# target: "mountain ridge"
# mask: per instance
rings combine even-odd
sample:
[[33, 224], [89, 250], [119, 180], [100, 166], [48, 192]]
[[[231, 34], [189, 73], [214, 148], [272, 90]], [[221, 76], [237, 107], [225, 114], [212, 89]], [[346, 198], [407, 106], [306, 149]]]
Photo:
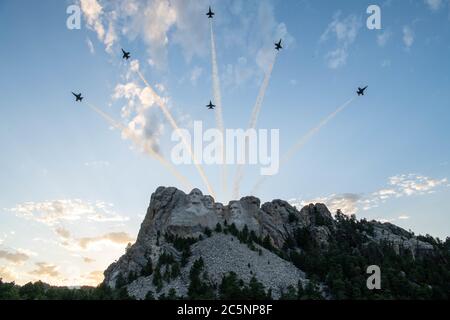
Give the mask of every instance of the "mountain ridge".
[[[332, 259], [331, 252], [345, 260], [345, 255], [351, 257], [359, 255], [363, 257], [374, 255], [373, 261], [382, 264], [382, 257], [389, 253], [394, 259], [408, 259], [409, 264], [417, 264], [440, 255], [442, 250], [425, 238], [420, 238], [394, 224], [363, 220], [358, 221], [353, 217], [346, 216], [339, 210], [334, 217], [325, 205], [320, 203], [307, 205], [299, 210], [283, 200], [275, 200], [262, 204], [258, 198], [251, 196], [244, 197], [228, 204], [216, 203], [211, 196], [205, 195], [198, 189], [194, 189], [188, 194], [173, 187], [159, 187], [152, 195], [146, 215], [142, 223], [135, 243], [127, 248], [126, 253], [104, 271], [104, 285], [113, 288], [125, 288], [130, 296], [139, 299], [151, 298], [184, 297], [221, 298], [226, 281], [232, 276], [242, 289], [253, 284], [274, 299], [284, 298], [289, 292], [309, 290], [309, 296], [320, 298], [339, 298], [327, 273], [339, 268], [333, 264], [327, 267], [317, 265], [316, 269], [326, 269], [323, 275], [309, 265], [318, 258]], [[359, 291], [365, 291], [365, 270], [361, 264], [357, 273], [360, 285]], [[337, 274], [346, 272], [337, 270]], [[209, 292], [203, 297], [202, 292]]]

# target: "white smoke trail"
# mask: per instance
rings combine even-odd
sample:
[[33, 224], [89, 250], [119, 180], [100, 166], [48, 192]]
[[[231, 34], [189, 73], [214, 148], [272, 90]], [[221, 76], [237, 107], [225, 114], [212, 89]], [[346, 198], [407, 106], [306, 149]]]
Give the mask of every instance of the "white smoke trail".
[[[262, 83], [254, 106], [252, 112], [248, 127], [251, 129], [255, 129], [259, 116], [260, 111], [264, 100], [265, 96], [270, 80], [271, 75], [276, 61], [277, 53], [279, 52], [275, 52], [272, 60], [266, 72]], [[241, 164], [239, 164], [236, 170], [233, 186], [233, 199], [237, 199], [239, 197], [240, 189], [241, 182], [244, 176], [244, 166]], [[248, 146], [247, 140], [245, 147], [247, 151]]]
[[100, 109], [89, 103], [86, 103], [89, 108], [98, 114], [110, 124], [110, 125], [119, 130], [127, 137], [131, 139], [133, 143], [142, 148], [146, 154], [154, 158], [162, 164], [174, 177], [178, 179], [187, 190], [192, 190], [192, 184], [169, 162], [165, 159], [158, 153], [154, 151], [151, 147], [144, 143], [132, 132], [126, 127], [122, 124], [113, 119], [112, 117], [105, 113]]
[[[294, 146], [290, 148], [282, 158], [280, 162], [280, 167], [281, 167], [290, 160], [294, 155], [297, 152], [316, 134], [320, 131], [320, 129], [326, 125], [330, 121], [338, 114], [344, 110], [350, 103], [354, 101], [355, 97], [353, 97], [338, 108], [326, 117], [319, 122], [318, 125], [311, 129], [304, 135], [300, 138]], [[254, 186], [252, 190], [251, 194], [255, 194], [257, 191], [266, 180], [269, 176], [261, 176], [260, 178]]]
[[[151, 94], [154, 98], [156, 103], [161, 109], [164, 115], [174, 130], [180, 130], [175, 120], [171, 114], [167, 106], [165, 101], [158, 95], [150, 85], [138, 68], [136, 68], [136, 72], [147, 87], [151, 92]], [[209, 193], [216, 199], [215, 193], [209, 182], [209, 181], [202, 167], [197, 160], [194, 153], [192, 151], [190, 144], [186, 141], [184, 136], [181, 134], [181, 139], [183, 144], [188, 151], [192, 160], [194, 165], [199, 173]]]
[[275, 52], [272, 60], [267, 71], [266, 71], [264, 79], [259, 91], [252, 113], [251, 118], [249, 124], [249, 128], [253, 128], [252, 129], [256, 128], [257, 120], [258, 122], [259, 115], [265, 96], [270, 80], [273, 69], [276, 61], [277, 53], [278, 52]]
[[212, 70], [213, 91], [214, 101], [216, 105], [215, 113], [216, 117], [216, 126], [220, 131], [222, 135], [221, 146], [222, 170], [222, 175], [221, 179], [222, 183], [222, 191], [224, 196], [226, 196], [227, 188], [227, 169], [225, 161], [224, 142], [224, 123], [222, 113], [222, 100], [220, 86], [220, 81], [218, 69], [217, 58], [213, 25], [213, 19], [209, 19], [210, 23], [211, 50]]

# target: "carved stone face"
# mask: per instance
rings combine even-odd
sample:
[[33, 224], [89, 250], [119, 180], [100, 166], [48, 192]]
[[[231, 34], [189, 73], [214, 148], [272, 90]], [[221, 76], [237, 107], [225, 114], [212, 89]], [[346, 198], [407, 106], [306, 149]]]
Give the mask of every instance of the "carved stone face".
[[223, 213], [224, 207], [222, 203], [215, 203], [214, 206], [214, 208], [217, 214], [222, 215]]
[[201, 203], [201, 200], [203, 196], [201, 191], [200, 190], [195, 188], [189, 193], [188, 198], [189, 202], [196, 205]]
[[203, 199], [203, 203], [205, 207], [205, 208], [209, 209], [213, 209], [214, 207], [214, 199], [213, 197], [208, 195], [209, 196], [204, 196]]
[[230, 209], [232, 216], [239, 216], [241, 212], [241, 208], [238, 202], [232, 202], [230, 205]]

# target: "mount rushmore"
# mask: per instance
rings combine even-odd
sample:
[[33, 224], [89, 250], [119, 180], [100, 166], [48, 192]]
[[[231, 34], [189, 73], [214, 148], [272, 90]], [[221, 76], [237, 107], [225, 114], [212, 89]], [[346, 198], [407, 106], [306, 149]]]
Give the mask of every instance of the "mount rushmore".
[[[415, 265], [420, 259], [432, 259], [438, 250], [434, 244], [392, 224], [361, 220], [346, 216], [339, 211], [335, 218], [323, 203], [311, 204], [299, 209], [282, 200], [275, 200], [262, 204], [258, 198], [249, 196], [225, 205], [215, 202], [213, 198], [196, 189], [187, 194], [173, 187], [159, 187], [152, 195], [146, 215], [142, 223], [135, 243], [128, 246], [125, 254], [107, 268], [103, 284], [111, 288], [124, 288], [131, 297], [139, 299], [152, 298], [193, 298], [197, 282], [200, 291], [211, 292], [206, 298], [219, 298], [225, 295], [227, 280], [236, 278], [240, 286], [263, 288], [270, 295], [265, 297], [279, 299], [296, 290], [301, 291], [308, 287], [315, 292], [318, 298], [336, 298], [337, 293], [333, 291], [334, 282], [329, 277], [342, 267], [326, 261], [354, 256], [369, 264], [370, 257], [381, 263], [386, 258], [388, 249], [390, 255], [406, 259]], [[360, 290], [364, 290], [366, 276], [364, 262], [354, 270], [362, 281]], [[311, 263], [320, 257], [319, 267], [312, 268]], [[344, 276], [345, 270], [340, 270], [337, 277]], [[398, 270], [399, 274], [404, 274], [404, 270]]]

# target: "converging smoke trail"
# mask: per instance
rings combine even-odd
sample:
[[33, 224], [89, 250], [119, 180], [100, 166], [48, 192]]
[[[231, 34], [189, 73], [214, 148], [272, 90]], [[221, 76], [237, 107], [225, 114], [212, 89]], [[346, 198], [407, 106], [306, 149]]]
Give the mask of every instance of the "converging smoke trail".
[[[322, 127], [323, 127], [337, 115], [341, 112], [356, 99], [353, 97], [338, 108], [321, 121], [320, 121], [318, 125], [311, 129], [304, 135], [300, 138], [296, 144], [283, 156], [280, 162], [280, 168], [292, 158], [296, 152], [298, 152], [313, 136], [319, 132]], [[269, 176], [262, 176], [257, 182], [253, 188], [251, 194], [255, 194], [256, 192], [261, 186], [268, 177]]]
[[147, 145], [141, 142], [139, 138], [134, 134], [126, 127], [120, 123], [116, 121], [111, 117], [98, 108], [91, 104], [87, 103], [88, 107], [92, 110], [98, 114], [110, 124], [110, 125], [124, 133], [128, 137], [137, 145], [142, 147], [146, 154], [154, 158], [160, 162], [169, 172], [173, 174], [186, 189], [187, 190], [192, 190], [192, 184], [169, 162]]
[[[156, 93], [142, 74], [138, 68], [136, 71], [139, 76], [144, 83], [151, 92], [152, 95], [155, 99], [156, 103], [161, 109], [168, 122], [169, 122], [174, 130], [180, 130], [175, 120], [168, 109], [164, 100], [158, 95]], [[202, 167], [198, 162], [191, 148], [190, 144], [186, 141], [184, 136], [181, 134], [181, 140], [185, 147], [188, 151], [192, 160], [204, 183], [207, 188], [208, 192], [216, 199], [215, 193], [209, 182], [209, 181]]]
[[[249, 128], [255, 130], [259, 115], [271, 77], [272, 72], [276, 61], [277, 53], [276, 51], [267, 71], [265, 74], [264, 79], [261, 85], [255, 104], [253, 108], [251, 117], [249, 123]], [[240, 163], [237, 168], [234, 180], [233, 187], [233, 199], [237, 199], [239, 197], [240, 189], [241, 182], [244, 176], [244, 166]], [[246, 143], [246, 148], [248, 147], [248, 143]]]
[[224, 145], [224, 123], [222, 113], [222, 102], [220, 86], [220, 81], [217, 62], [217, 57], [216, 50], [214, 33], [213, 28], [213, 19], [209, 19], [210, 23], [211, 49], [212, 71], [213, 91], [214, 101], [216, 105], [215, 116], [216, 114], [216, 124], [222, 135], [221, 146], [222, 168], [222, 175], [221, 179], [222, 183], [222, 191], [225, 197], [227, 190], [227, 174], [225, 158]]
[[257, 120], [258, 122], [259, 115], [265, 96], [270, 80], [273, 69], [276, 61], [277, 53], [276, 51], [275, 53], [272, 60], [266, 73], [262, 84], [259, 91], [252, 113], [251, 120], [250, 118], [249, 128], [253, 129], [256, 128]]

